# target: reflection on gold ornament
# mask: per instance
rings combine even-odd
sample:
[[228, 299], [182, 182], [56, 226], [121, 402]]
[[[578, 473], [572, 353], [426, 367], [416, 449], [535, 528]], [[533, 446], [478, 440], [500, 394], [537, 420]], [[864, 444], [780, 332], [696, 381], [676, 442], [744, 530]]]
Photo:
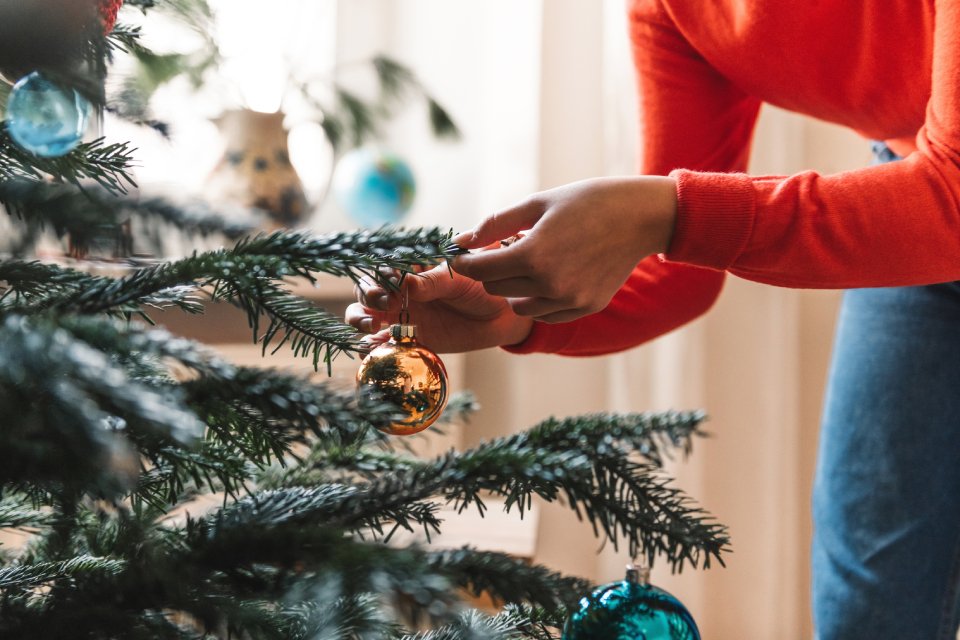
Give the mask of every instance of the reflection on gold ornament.
[[412, 435], [429, 427], [441, 414], [446, 405], [448, 393], [447, 374], [443, 363], [435, 353], [418, 343], [415, 336], [415, 326], [407, 324], [396, 324], [391, 327], [391, 339], [387, 343], [372, 350], [363, 361], [357, 375], [358, 392], [361, 403], [374, 403], [385, 402], [395, 405], [405, 418], [386, 425], [376, 425], [381, 431], [393, 435]]

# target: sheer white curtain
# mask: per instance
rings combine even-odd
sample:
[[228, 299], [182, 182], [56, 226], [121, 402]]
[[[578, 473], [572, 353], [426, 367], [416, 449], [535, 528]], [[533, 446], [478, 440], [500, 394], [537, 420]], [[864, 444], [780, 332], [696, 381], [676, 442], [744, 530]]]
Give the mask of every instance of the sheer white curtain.
[[[837, 298], [835, 292], [803, 292], [765, 287], [731, 278], [716, 308], [706, 318], [641, 348], [605, 358], [571, 359], [549, 356], [512, 356], [495, 350], [468, 355], [460, 385], [475, 391], [483, 409], [464, 431], [463, 444], [514, 432], [544, 418], [602, 410], [705, 409], [711, 438], [699, 441], [691, 458], [671, 465], [670, 471], [695, 499], [731, 529], [734, 552], [726, 557], [728, 567], [671, 576], [665, 567], [656, 567], [653, 579], [688, 603], [707, 638], [723, 640], [811, 638], [808, 589], [809, 498], [821, 395]], [[342, 55], [359, 56], [374, 50], [389, 52], [411, 65], [463, 126], [465, 139], [456, 146], [431, 141], [421, 117], [413, 112], [392, 130], [389, 143], [409, 158], [420, 178], [418, 199], [408, 223], [467, 228], [485, 215], [536, 190], [587, 177], [633, 172], [636, 143], [635, 111], [623, 0], [588, 2], [580, 0], [491, 0], [481, 3], [452, 0], [346, 0], [339, 3], [339, 39]], [[809, 167], [829, 172], [862, 165], [868, 160], [867, 145], [850, 133], [768, 108], [763, 114], [756, 139], [753, 171], [784, 174]], [[542, 511], [535, 560], [603, 582], [621, 578], [625, 557], [608, 549], [601, 553], [590, 529], [562, 507], [547, 504]]]

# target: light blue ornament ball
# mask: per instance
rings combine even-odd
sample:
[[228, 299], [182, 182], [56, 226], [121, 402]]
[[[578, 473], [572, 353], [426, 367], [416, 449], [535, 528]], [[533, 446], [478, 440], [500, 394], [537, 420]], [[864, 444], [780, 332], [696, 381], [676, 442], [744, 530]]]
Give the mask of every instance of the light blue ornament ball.
[[91, 109], [90, 103], [73, 89], [63, 89], [48, 80], [36, 71], [19, 80], [12, 89], [7, 103], [6, 121], [9, 134], [18, 145], [36, 155], [44, 157], [58, 157], [67, 154], [81, 142], [85, 132]]
[[690, 613], [674, 596], [652, 585], [627, 579], [603, 586], [580, 600], [579, 607], [572, 613], [563, 630], [562, 640], [700, 640], [699, 631]]
[[388, 224], [397, 223], [410, 208], [414, 199], [416, 188], [414, 177], [408, 165], [398, 155], [382, 150], [362, 148], [350, 151], [340, 160], [334, 177], [333, 192], [338, 203], [360, 226], [373, 228]]

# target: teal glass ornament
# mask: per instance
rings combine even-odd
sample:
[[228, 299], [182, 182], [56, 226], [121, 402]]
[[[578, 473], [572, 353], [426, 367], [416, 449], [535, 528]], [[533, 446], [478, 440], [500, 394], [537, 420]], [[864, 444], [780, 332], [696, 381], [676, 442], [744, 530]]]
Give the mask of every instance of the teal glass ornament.
[[626, 580], [605, 585], [580, 600], [579, 606], [568, 619], [564, 627], [562, 640], [700, 640], [699, 631], [691, 615], [681, 602], [669, 593], [649, 584], [647, 571], [628, 566]]
[[361, 148], [350, 151], [340, 160], [334, 177], [333, 192], [338, 204], [361, 226], [371, 228], [398, 222], [412, 205], [416, 190], [414, 176], [408, 165], [398, 156], [390, 152], [376, 149]]
[[85, 132], [91, 109], [90, 103], [75, 90], [62, 88], [51, 82], [36, 71], [20, 79], [11, 90], [6, 109], [6, 119], [7, 129], [12, 139], [22, 148], [40, 157], [58, 157], [67, 154], [81, 142]]

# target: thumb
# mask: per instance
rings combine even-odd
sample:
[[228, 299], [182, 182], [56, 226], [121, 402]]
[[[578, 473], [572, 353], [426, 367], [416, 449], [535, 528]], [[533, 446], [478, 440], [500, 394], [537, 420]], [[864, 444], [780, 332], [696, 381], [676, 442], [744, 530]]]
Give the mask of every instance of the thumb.
[[539, 201], [528, 199], [520, 204], [498, 212], [489, 216], [473, 229], [462, 233], [452, 239], [453, 243], [465, 249], [476, 249], [509, 237], [514, 235], [521, 231], [528, 230], [538, 221], [545, 211], [544, 206]]
[[452, 274], [446, 262], [445, 263], [424, 272], [407, 276], [405, 284], [408, 293], [411, 300], [419, 302], [428, 302], [444, 298], [457, 297], [463, 285], [462, 278]]

